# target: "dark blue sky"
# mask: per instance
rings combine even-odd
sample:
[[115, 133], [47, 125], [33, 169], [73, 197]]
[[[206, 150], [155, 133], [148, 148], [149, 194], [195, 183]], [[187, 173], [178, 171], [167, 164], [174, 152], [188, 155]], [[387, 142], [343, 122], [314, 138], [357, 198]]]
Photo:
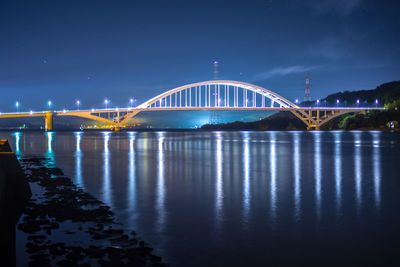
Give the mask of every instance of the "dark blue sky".
[[306, 71], [310, 74], [312, 98], [323, 97], [330, 93], [346, 90], [371, 89], [384, 82], [400, 79], [400, 1], [339, 0], [247, 1], [85, 1], [29, 1], [1, 0], [0, 5], [0, 111], [13, 111], [17, 100], [21, 102], [21, 109], [44, 109], [47, 100], [51, 99], [57, 109], [74, 108], [76, 99], [80, 99], [82, 108], [102, 107], [106, 97], [112, 101], [112, 106], [127, 106], [130, 96], [141, 102], [171, 88], [189, 83], [212, 79], [212, 63], [215, 58], [220, 62], [219, 78], [250, 82], [272, 90], [291, 100], [303, 97]]

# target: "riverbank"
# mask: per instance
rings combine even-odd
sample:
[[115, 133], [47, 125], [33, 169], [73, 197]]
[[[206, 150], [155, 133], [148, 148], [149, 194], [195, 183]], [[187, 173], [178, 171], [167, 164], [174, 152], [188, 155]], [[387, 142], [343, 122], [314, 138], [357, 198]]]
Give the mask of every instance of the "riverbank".
[[116, 221], [113, 213], [108, 206], [76, 186], [69, 178], [65, 177], [61, 169], [57, 168], [49, 158], [20, 158], [21, 165], [31, 186], [33, 195], [23, 212], [18, 228], [26, 238], [26, 251], [29, 257], [29, 264], [33, 266], [88, 266], [92, 265], [111, 266], [166, 266], [161, 261], [160, 257], [152, 254], [152, 249], [144, 241], [137, 237], [135, 232], [127, 233]]
[[[397, 112], [387, 111], [367, 112], [367, 114], [345, 114], [334, 119], [321, 126], [321, 130], [364, 130], [368, 131], [372, 130], [389, 131], [399, 131], [398, 122], [400, 119], [400, 114]], [[202, 130], [275, 130], [279, 131], [286, 130], [299, 130], [301, 131], [306, 130], [306, 125], [294, 115], [290, 112], [279, 112], [261, 120], [250, 122], [236, 122], [220, 124], [206, 124], [201, 127]], [[396, 128], [390, 128], [390, 122], [395, 122]]]

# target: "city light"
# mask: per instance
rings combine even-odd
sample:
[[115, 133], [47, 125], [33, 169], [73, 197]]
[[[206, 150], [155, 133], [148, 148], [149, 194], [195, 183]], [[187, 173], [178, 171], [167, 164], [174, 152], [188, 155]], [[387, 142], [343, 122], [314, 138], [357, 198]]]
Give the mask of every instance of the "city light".
[[20, 104], [17, 100], [16, 104], [16, 108], [18, 113], [19, 106]]
[[338, 98], [336, 101], [336, 102], [338, 105], [340, 101], [339, 100]]
[[132, 107], [134, 100], [135, 99], [131, 98], [130, 99], [129, 103], [130, 101], [130, 107]]
[[296, 98], [295, 101], [296, 104], [300, 101]]
[[30, 109], [30, 115], [34, 114], [33, 113], [32, 109], [31, 111]]
[[359, 98], [358, 100], [357, 98], [357, 104], [361, 103], [360, 102]]
[[319, 104], [320, 102], [319, 98], [318, 100], [317, 98], [316, 103]]
[[107, 99], [104, 100], [105, 106], [106, 110], [107, 108], [107, 107], [109, 100]]
[[80, 100], [78, 100], [76, 101], [77, 107], [78, 111], [79, 110]]
[[49, 99], [48, 104], [49, 109], [50, 108], [52, 104], [52, 103]]
[[375, 102], [377, 105], [379, 101], [378, 100], [377, 98], [375, 101]]

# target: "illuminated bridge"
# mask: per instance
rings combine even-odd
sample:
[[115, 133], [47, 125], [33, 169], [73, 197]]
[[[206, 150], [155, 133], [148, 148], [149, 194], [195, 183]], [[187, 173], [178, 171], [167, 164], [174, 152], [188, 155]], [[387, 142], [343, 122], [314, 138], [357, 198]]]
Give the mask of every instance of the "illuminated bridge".
[[384, 110], [384, 108], [360, 108], [324, 107], [300, 107], [276, 93], [262, 87], [244, 82], [224, 80], [214, 80], [190, 84], [175, 88], [160, 94], [143, 103], [136, 107], [126, 108], [99, 109], [83, 110], [61, 110], [33, 112], [0, 113], [0, 118], [33, 117], [41, 116], [45, 118], [45, 128], [47, 132], [53, 129], [53, 116], [73, 116], [90, 119], [110, 125], [111, 129], [117, 131], [123, 128], [127, 127], [131, 118], [141, 112], [148, 111], [160, 111], [181, 110], [185, 111], [202, 110], [234, 110], [241, 111], [246, 110], [287, 111], [292, 113], [306, 124], [308, 130], [313, 129], [320, 130], [320, 126], [332, 119], [345, 113], [360, 112], [364, 112], [368, 110]]

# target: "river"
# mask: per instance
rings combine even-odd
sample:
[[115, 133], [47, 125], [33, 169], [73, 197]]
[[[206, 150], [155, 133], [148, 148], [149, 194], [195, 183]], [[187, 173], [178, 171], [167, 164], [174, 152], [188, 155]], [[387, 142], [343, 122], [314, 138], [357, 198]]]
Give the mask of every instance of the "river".
[[117, 219], [127, 229], [136, 231], [170, 266], [258, 266], [279, 262], [285, 264], [310, 264], [314, 263], [347, 264], [366, 263], [378, 265], [393, 262], [398, 252], [398, 242], [400, 235], [400, 215], [398, 206], [400, 202], [400, 133], [372, 131], [293, 132], [201, 131], [121, 132], [10, 132], [2, 131], [0, 138], [7, 138], [17, 155], [35, 155], [50, 157], [77, 185], [109, 205], [116, 214]]

